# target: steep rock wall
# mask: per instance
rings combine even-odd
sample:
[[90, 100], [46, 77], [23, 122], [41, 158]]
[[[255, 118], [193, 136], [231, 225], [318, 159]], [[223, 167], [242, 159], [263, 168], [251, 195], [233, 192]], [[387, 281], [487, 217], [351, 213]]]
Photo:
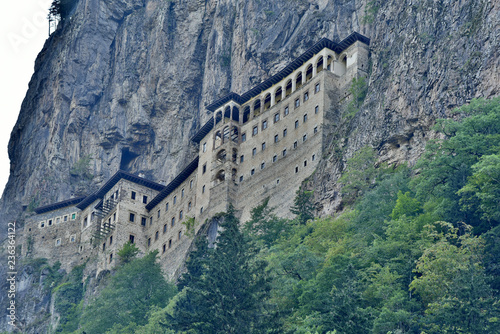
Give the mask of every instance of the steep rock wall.
[[89, 192], [120, 168], [143, 174], [157, 181], [168, 181], [190, 160], [194, 151], [188, 139], [209, 116], [203, 106], [231, 90], [243, 92], [276, 72], [322, 37], [340, 40], [355, 30], [371, 38], [371, 65], [366, 102], [353, 119], [339, 124], [331, 149], [341, 150], [342, 156], [332, 155], [315, 178], [324, 213], [331, 213], [337, 204], [335, 183], [346, 157], [359, 147], [369, 144], [380, 149], [381, 161], [415, 160], [421, 152], [434, 118], [446, 116], [452, 108], [478, 96], [498, 95], [498, 67], [499, 3], [486, 0], [408, 0], [404, 1], [304, 0], [287, 1], [185, 0], [80, 0], [71, 18], [48, 39], [36, 62], [33, 76], [9, 145], [11, 175], [0, 204], [3, 221], [14, 218], [24, 205], [35, 206]]

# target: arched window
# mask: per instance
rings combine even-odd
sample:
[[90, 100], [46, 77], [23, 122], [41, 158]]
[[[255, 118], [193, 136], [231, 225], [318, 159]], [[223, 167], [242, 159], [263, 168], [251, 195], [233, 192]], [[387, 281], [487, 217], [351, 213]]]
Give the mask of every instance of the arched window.
[[299, 89], [302, 85], [302, 72], [299, 72], [297, 76], [296, 77], [295, 81], [296, 85], [296, 89]]
[[261, 100], [259, 99], [257, 99], [254, 104], [253, 108], [253, 112], [254, 116], [256, 116], [260, 114], [261, 104]]
[[232, 181], [235, 182], [236, 182], [237, 173], [237, 169], [234, 169], [233, 167], [232, 172]]
[[332, 69], [332, 65], [333, 57], [330, 55], [328, 55], [327, 60], [327, 69], [331, 71]]
[[231, 130], [231, 140], [236, 143], [238, 143], [238, 128], [235, 126], [233, 126]]
[[248, 122], [250, 115], [250, 107], [248, 106], [246, 107], [245, 108], [243, 114], [243, 123], [244, 123]]
[[232, 111], [232, 119], [237, 122], [239, 122], [239, 109], [235, 106], [233, 106]]
[[271, 94], [269, 93], [265, 96], [264, 101], [264, 110], [268, 110], [271, 106]]
[[310, 80], [312, 78], [313, 74], [313, 65], [311, 64], [309, 64], [306, 69], [306, 82]]
[[223, 149], [218, 152], [216, 158], [217, 156], [217, 161], [220, 162], [225, 162], [226, 160], [226, 151], [227, 150]]
[[216, 114], [215, 120], [215, 124], [216, 124], [222, 120], [222, 111], [218, 111]]
[[232, 159], [233, 163], [236, 163], [237, 162], [238, 154], [238, 150], [235, 148], [233, 148], [232, 153]]
[[220, 170], [216, 175], [216, 181], [221, 182], [225, 181], [225, 172], [224, 170]]
[[282, 88], [281, 86], [275, 91], [274, 95], [275, 93], [275, 103], [277, 103], [281, 101], [282, 97]]
[[219, 147], [222, 143], [222, 136], [221, 131], [217, 131], [215, 135], [215, 140], [214, 147], [215, 149]]
[[316, 64], [316, 70], [317, 68], [316, 73], [317, 73], [321, 72], [323, 69], [323, 56], [320, 56], [317, 61]]
[[336, 74], [339, 76], [341, 76], [345, 74], [346, 70], [346, 55], [342, 55], [337, 63], [335, 63], [334, 72]]
[[227, 142], [230, 136], [230, 130], [229, 126], [225, 126], [227, 127], [224, 127], [223, 132], [223, 141], [224, 143]]
[[225, 109], [224, 114], [224, 118], [229, 118], [227, 119], [231, 118], [231, 107], [229, 106], [228, 105]]
[[285, 88], [285, 97], [288, 97], [292, 92], [292, 81], [291, 79], [287, 81]]

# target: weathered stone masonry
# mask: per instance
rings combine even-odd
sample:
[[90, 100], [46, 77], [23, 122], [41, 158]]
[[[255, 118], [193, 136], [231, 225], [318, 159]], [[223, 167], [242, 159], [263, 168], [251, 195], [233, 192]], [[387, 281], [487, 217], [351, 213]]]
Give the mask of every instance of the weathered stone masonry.
[[[251, 209], [269, 196], [271, 205], [279, 216], [287, 217], [297, 190], [305, 178], [311, 175], [321, 158], [332, 133], [331, 128], [339, 118], [339, 106], [349, 97], [349, 88], [353, 78], [366, 75], [369, 51], [367, 37], [354, 33], [338, 44], [324, 38], [278, 73], [242, 95], [231, 93], [206, 107], [214, 115], [191, 140], [199, 147], [199, 154], [173, 181], [166, 186], [120, 170], [95, 193], [83, 198], [76, 198], [35, 209], [37, 214], [24, 226], [22, 255], [44, 257], [52, 261], [60, 261], [66, 270], [90, 257], [98, 256], [98, 272], [113, 267], [116, 262], [116, 252], [128, 241], [134, 242], [142, 253], [157, 249], [165, 272], [170, 277], [175, 277], [181, 267], [193, 239], [185, 233], [197, 233], [207, 219], [233, 205], [244, 221], [249, 218]], [[187, 222], [194, 220], [194, 230], [187, 231]]]

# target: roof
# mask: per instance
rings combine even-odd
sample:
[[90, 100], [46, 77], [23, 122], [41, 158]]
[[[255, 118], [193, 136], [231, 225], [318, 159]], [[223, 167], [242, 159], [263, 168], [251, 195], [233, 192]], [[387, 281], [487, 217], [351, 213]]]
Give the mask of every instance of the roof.
[[34, 211], [36, 212], [34, 213], [40, 214], [51, 211], [67, 207], [72, 206], [79, 203], [87, 197], [85, 196], [79, 196], [81, 197], [77, 197], [65, 200], [60, 202], [54, 203], [36, 208]]
[[[301, 66], [307, 61], [324, 48], [328, 48], [336, 53], [340, 53], [355, 42], [360, 41], [368, 45], [370, 44], [370, 39], [356, 32], [354, 32], [339, 43], [336, 43], [326, 38], [323, 38], [284, 68], [276, 74], [241, 95], [234, 92], [228, 94], [208, 105], [206, 109], [213, 112], [218, 108], [231, 100], [241, 105], [247, 102], [253, 97], [259, 94], [263, 91], [271, 87], [285, 78], [290, 74]], [[192, 141], [199, 143], [199, 142], [204, 136], [210, 132], [214, 125], [213, 120], [209, 120], [192, 138]]]
[[197, 156], [194, 160], [177, 175], [161, 192], [146, 205], [146, 209], [149, 211], [152, 209], [171, 193], [195, 171], [198, 166], [199, 156]]
[[82, 210], [89, 206], [96, 200], [103, 197], [112, 187], [122, 179], [124, 179], [149, 188], [154, 190], [161, 191], [166, 187], [158, 183], [152, 181], [121, 170], [120, 170], [114, 174], [100, 189], [88, 196], [82, 201], [76, 207]]

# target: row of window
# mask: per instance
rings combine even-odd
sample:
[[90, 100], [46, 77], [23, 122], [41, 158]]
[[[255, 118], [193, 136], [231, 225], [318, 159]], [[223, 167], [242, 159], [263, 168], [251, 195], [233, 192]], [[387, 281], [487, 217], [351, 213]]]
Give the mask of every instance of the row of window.
[[73, 213], [71, 214], [53, 218], [38, 222], [41, 229], [47, 226], [51, 226], [54, 224], [58, 224], [62, 222], [66, 222], [70, 220], [72, 220], [72, 221], [76, 219], [77, 213]]
[[[260, 166], [261, 171], [262, 170], [265, 169], [266, 163], [267, 162], [262, 162]], [[278, 155], [274, 155], [272, 159], [272, 163], [276, 162], [278, 159]], [[255, 168], [252, 168], [250, 172], [250, 176], [252, 176], [254, 175], [256, 171]], [[285, 157], [287, 154], [287, 149], [284, 149], [282, 152], [282, 156]], [[244, 178], [244, 177], [242, 174], [239, 178], [239, 182], [243, 182]], [[316, 157], [314, 153], [311, 157], [311, 160], [314, 161], [316, 160]], [[307, 167], [307, 160], [304, 160], [303, 165], [305, 167]], [[295, 169], [295, 173], [298, 173], [298, 166], [296, 166]], [[297, 143], [296, 141], [294, 144], [294, 148], [296, 147]]]
[[[62, 240], [61, 238], [57, 238], [55, 241], [55, 246], [62, 246]], [[72, 243], [76, 242], [76, 235], [71, 235], [69, 238], [69, 242]]]
[[[145, 204], [149, 203], [148, 202], [148, 197], [147, 195], [143, 195], [142, 198], [142, 202]], [[137, 198], [137, 194], [135, 191], [131, 191], [131, 199], [134, 200]], [[194, 180], [190, 180], [189, 187], [189, 189], [192, 189], [194, 184]], [[181, 189], [181, 198], [184, 198], [185, 194], [185, 188]], [[176, 194], [173, 198], [173, 204], [175, 205], [177, 201], [177, 196]], [[167, 203], [166, 205], [166, 209], [168, 212], [169, 203]]]
[[[156, 242], [159, 238], [159, 231], [156, 231], [155, 234], [154, 240], [153, 242]], [[182, 236], [182, 231], [178, 231], [177, 236], [178, 240], [181, 240]], [[168, 248], [170, 249], [172, 245], [172, 239], [171, 237], [168, 241]], [[148, 238], [148, 242], [147, 246], [150, 247], [152, 243], [152, 238], [150, 238], [152, 237]], [[166, 244], [164, 244], [163, 247], [163, 253], [165, 253], [166, 249]]]
[[[266, 142], [261, 143], [261, 151], [265, 151], [266, 147]], [[277, 133], [274, 137], [274, 143], [278, 143], [279, 141], [279, 136]], [[252, 156], [255, 156], [257, 153], [257, 149], [255, 146], [252, 150]], [[283, 133], [282, 137], [286, 137], [287, 135], [287, 130], [286, 127], [283, 131]], [[314, 126], [313, 132], [315, 135], [318, 131], [318, 126]], [[302, 140], [304, 143], [307, 139], [307, 134], [303, 134]], [[240, 163], [243, 163], [245, 159], [243, 154], [240, 157]], [[295, 141], [293, 145], [293, 148], [297, 148], [299, 142]], [[304, 122], [307, 121], [307, 114], [305, 114], [304, 117]], [[296, 121], [295, 124], [295, 128], [298, 128], [298, 121]], [[286, 148], [284, 151], [286, 155]]]
[[[268, 128], [268, 120], [266, 119], [262, 121], [261, 126], [261, 131], [262, 131]], [[276, 123], [280, 121], [280, 112], [276, 112], [273, 117], [274, 123]], [[259, 130], [259, 126], [257, 125], [252, 128], [252, 136], [256, 136], [257, 135]], [[286, 117], [289, 113], [289, 108], [287, 105], [284, 109], [284, 116], [282, 117]], [[294, 104], [297, 109], [300, 105], [300, 100], [301, 99], [297, 98]], [[246, 141], [246, 133], [242, 133], [241, 137], [241, 141], [244, 142]], [[305, 94], [304, 92], [304, 102], [308, 100], [309, 96], [307, 91]], [[315, 106], [315, 113], [316, 115], [319, 111], [319, 106]], [[204, 143], [204, 147], [205, 145], [207, 143]]]

